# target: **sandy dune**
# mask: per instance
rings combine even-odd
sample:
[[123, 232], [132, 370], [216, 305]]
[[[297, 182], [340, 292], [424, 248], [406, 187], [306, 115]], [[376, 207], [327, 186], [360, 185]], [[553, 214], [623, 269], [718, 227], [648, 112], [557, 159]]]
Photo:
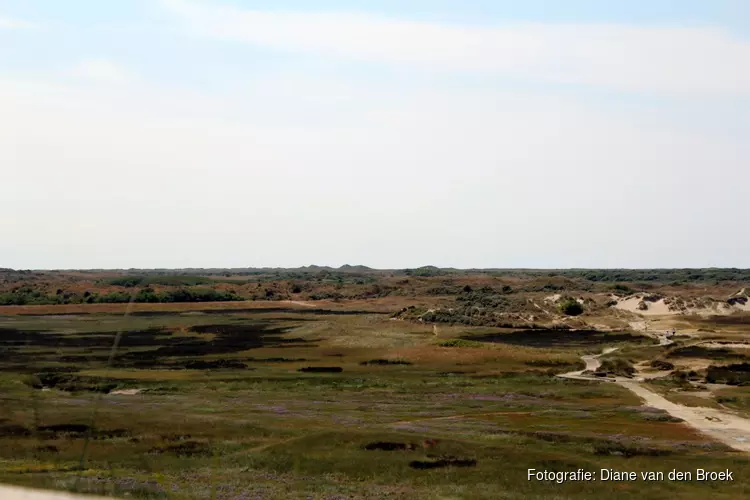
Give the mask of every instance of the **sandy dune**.
[[648, 309], [644, 310], [637, 309], [643, 298], [643, 295], [635, 295], [624, 299], [620, 299], [614, 308], [631, 312], [645, 316], [658, 316], [678, 314], [680, 313], [677, 311], [670, 311], [663, 298], [655, 302], [646, 302]]
[[[643, 293], [638, 293], [627, 297], [616, 299], [617, 303], [614, 307], [617, 309], [637, 314], [643, 316], [672, 316], [688, 314], [695, 314], [703, 316], [720, 315], [728, 315], [738, 312], [746, 312], [750, 311], [750, 301], [744, 304], [738, 302], [732, 305], [725, 302], [715, 302], [709, 307], [698, 308], [696, 307], [688, 307], [683, 310], [670, 310], [664, 298], [652, 302], [642, 300], [648, 295]], [[638, 309], [641, 302], [646, 303], [647, 309]]]

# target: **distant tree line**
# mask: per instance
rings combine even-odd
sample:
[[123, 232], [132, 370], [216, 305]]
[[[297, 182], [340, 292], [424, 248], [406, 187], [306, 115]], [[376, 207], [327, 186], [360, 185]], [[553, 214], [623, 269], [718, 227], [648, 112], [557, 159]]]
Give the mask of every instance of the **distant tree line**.
[[581, 278], [596, 282], [652, 282], [675, 283], [706, 282], [735, 281], [742, 282], [750, 281], [750, 269], [724, 268], [706, 268], [704, 269], [617, 269], [571, 269], [548, 271], [543, 273], [539, 271], [529, 271], [530, 275], [535, 275], [545, 274], [550, 277], [557, 276], [572, 278]]
[[190, 286], [211, 284], [215, 280], [200, 276], [186, 276], [176, 275], [174, 276], [123, 276], [106, 280], [107, 283], [116, 286], [131, 287], [153, 285], [176, 286]]
[[79, 294], [59, 291], [55, 295], [46, 294], [38, 290], [23, 288], [9, 292], [0, 293], [0, 305], [44, 305], [67, 304], [103, 303], [127, 303], [131, 301], [139, 303], [169, 303], [202, 302], [241, 301], [246, 299], [233, 291], [220, 291], [208, 288], [195, 288], [189, 289], [183, 288], [159, 292], [147, 287], [132, 293], [122, 292], [98, 293], [86, 292]]

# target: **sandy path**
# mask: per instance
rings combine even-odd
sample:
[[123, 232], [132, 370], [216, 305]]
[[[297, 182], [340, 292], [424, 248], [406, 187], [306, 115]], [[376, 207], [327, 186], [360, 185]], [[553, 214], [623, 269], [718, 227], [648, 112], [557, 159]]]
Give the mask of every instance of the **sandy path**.
[[143, 389], [121, 389], [123, 390], [118, 390], [112, 391], [108, 394], [113, 395], [135, 395], [139, 394], [142, 390]]
[[104, 497], [100, 497], [84, 496], [58, 492], [23, 488], [6, 486], [0, 486], [0, 497], [4, 500], [104, 500]]
[[291, 300], [289, 300], [285, 302], [287, 302], [291, 304], [297, 305], [305, 307], [316, 307], [316, 305], [307, 302]]
[[608, 354], [618, 349], [616, 348], [605, 348], [603, 352], [597, 355], [585, 355], [580, 358], [585, 362], [585, 369], [558, 375], [559, 377], [582, 380], [586, 380], [599, 379], [586, 375], [582, 374], [587, 371], [594, 372], [601, 366], [601, 361], [598, 359], [603, 355]]
[[731, 349], [750, 349], [750, 343], [746, 343], [714, 342], [702, 342], [695, 345], [711, 349], [718, 349], [722, 348]]
[[[606, 379], [582, 374], [587, 370], [596, 371], [601, 364], [599, 359], [602, 355], [613, 352], [616, 348], [609, 348], [598, 355], [581, 356], [586, 364], [586, 370], [562, 374], [558, 376], [571, 379], [605, 381], [615, 383], [629, 390], [644, 400], [645, 405], [663, 410], [672, 416], [680, 419], [695, 429], [736, 450], [750, 452], [750, 420], [739, 417], [731, 413], [715, 409], [699, 407], [690, 407], [675, 403], [670, 401], [640, 384], [643, 379], [634, 380], [618, 377]], [[660, 339], [660, 345], [668, 345], [673, 342], [662, 335]]]
[[651, 391], [640, 384], [632, 381], [616, 380], [616, 383], [626, 388], [643, 399], [646, 405], [664, 410], [674, 417], [683, 419], [687, 424], [736, 450], [750, 452], [750, 421], [724, 411], [709, 408], [695, 407], [689, 407], [671, 402], [662, 396]]

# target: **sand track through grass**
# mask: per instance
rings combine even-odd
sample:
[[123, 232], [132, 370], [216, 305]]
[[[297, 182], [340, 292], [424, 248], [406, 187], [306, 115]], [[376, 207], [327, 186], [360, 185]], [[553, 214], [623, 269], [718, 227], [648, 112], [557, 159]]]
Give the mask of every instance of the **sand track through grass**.
[[[680, 419], [697, 430], [738, 451], [750, 452], [750, 421], [728, 412], [714, 409], [690, 407], [672, 402], [645, 387], [637, 380], [626, 379], [621, 377], [615, 377], [610, 380], [605, 380], [619, 385], [629, 390], [642, 399], [646, 405], [666, 411], [672, 416]], [[561, 377], [580, 380], [591, 380], [602, 381], [602, 378], [584, 374], [587, 371], [596, 371], [601, 365], [600, 356], [614, 352], [617, 348], [610, 348], [597, 355], [581, 356], [587, 366], [585, 370], [558, 375]], [[669, 345], [669, 343], [663, 343], [659, 345]]]

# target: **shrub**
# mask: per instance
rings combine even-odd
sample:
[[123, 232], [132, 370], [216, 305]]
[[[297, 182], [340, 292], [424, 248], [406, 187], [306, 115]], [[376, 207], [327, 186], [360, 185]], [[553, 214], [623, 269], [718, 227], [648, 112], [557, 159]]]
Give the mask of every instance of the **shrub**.
[[730, 385], [746, 385], [750, 384], [750, 363], [742, 363], [740, 364], [734, 364], [726, 366], [718, 366], [712, 365], [708, 367], [705, 379], [707, 383], [724, 383]]
[[611, 287], [612, 291], [618, 294], [618, 295], [622, 294], [629, 295], [634, 293], [634, 290], [629, 287], [629, 286], [621, 284], [616, 284]]
[[584, 312], [583, 307], [580, 303], [573, 299], [567, 299], [560, 302], [559, 307], [560, 311], [564, 314], [568, 316], [578, 316]]
[[656, 359], [658, 360], [653, 360], [649, 363], [651, 367], [656, 369], [665, 371], [672, 370], [674, 369], [674, 365], [671, 363], [667, 361], [663, 360], [660, 360]]
[[616, 375], [631, 377], [635, 374], [635, 369], [629, 361], [621, 358], [615, 358], [613, 359], [605, 359], [600, 367], [600, 371]]

